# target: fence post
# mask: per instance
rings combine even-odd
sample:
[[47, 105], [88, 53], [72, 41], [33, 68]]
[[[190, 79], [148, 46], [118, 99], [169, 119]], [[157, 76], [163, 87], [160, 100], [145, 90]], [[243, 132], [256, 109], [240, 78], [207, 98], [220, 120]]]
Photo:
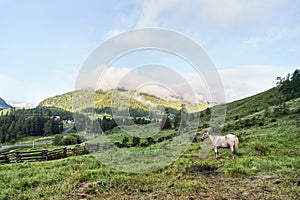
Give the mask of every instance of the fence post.
[[6, 163], [10, 163], [10, 160], [8, 156], [8, 153], [4, 153], [3, 155], [4, 155]]
[[48, 150], [42, 150], [42, 155], [45, 160], [48, 160]]
[[21, 154], [19, 152], [15, 152], [16, 162], [18, 163], [22, 162]]
[[63, 148], [63, 153], [64, 157], [67, 157], [67, 148]]
[[74, 153], [73, 154], [77, 156], [77, 150], [75, 146], [73, 149], [70, 150]]
[[86, 142], [84, 148], [83, 146], [84, 150], [84, 153], [89, 153], [89, 150]]

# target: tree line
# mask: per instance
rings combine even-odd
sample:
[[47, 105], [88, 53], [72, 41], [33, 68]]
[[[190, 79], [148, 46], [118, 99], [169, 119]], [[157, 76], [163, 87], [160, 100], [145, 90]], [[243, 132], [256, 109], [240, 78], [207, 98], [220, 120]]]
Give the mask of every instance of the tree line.
[[298, 69], [296, 69], [291, 75], [290, 73], [285, 77], [278, 77], [276, 78], [277, 82], [278, 83], [276, 83], [279, 88], [280, 92], [284, 95], [284, 99], [285, 101], [300, 97], [300, 70]]
[[54, 108], [39, 107], [34, 109], [17, 109], [13, 108], [5, 114], [1, 114], [0, 119], [0, 142], [2, 143], [9, 142], [13, 142], [22, 137], [27, 136], [43, 136], [61, 133], [63, 131], [63, 127], [62, 120], [65, 119], [72, 119], [72, 113], [60, 109]]

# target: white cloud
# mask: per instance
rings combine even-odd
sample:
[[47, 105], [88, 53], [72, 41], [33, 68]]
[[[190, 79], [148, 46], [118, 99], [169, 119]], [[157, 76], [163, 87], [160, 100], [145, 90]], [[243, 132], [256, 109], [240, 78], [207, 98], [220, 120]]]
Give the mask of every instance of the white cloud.
[[[165, 82], [160, 79], [164, 76], [159, 76], [159, 74], [155, 77], [146, 73], [142, 74], [139, 70], [134, 70], [130, 68], [124, 68], [110, 67], [105, 72], [101, 78], [97, 88], [106, 89], [120, 88], [133, 89], [162, 97], [167, 97], [173, 95], [184, 97], [187, 100], [195, 99], [200, 100], [213, 101], [209, 89], [205, 82], [205, 77], [201, 77], [196, 73], [180, 73], [181, 79], [175, 76], [175, 78], [166, 82]], [[227, 102], [247, 97], [266, 90], [275, 86], [275, 78], [278, 76], [283, 76], [291, 71], [288, 69], [283, 69], [275, 66], [259, 65], [248, 65], [219, 70], [219, 71], [224, 87], [219, 89], [224, 91]], [[192, 89], [193, 93], [188, 92], [188, 87]]]
[[176, 0], [153, 0], [149, 1], [144, 1], [141, 14], [136, 24], [137, 27], [161, 26], [170, 28], [174, 27], [179, 28], [183, 31], [188, 30], [206, 31], [208, 27], [211, 31], [215, 30], [224, 31], [244, 31], [259, 27], [269, 22], [276, 13], [277, 10], [284, 1], [280, 0], [254, 0], [250, 1], [240, 0], [229, 0], [225, 1], [213, 0], [188, 1]]
[[283, 76], [290, 72], [289, 69], [285, 69], [279, 68], [275, 66], [257, 65], [245, 65], [247, 66], [242, 66], [225, 69], [219, 71], [222, 78], [226, 96], [226, 102], [231, 101], [239, 99], [259, 93], [271, 88], [275, 86], [275, 78], [279, 76]]
[[[151, 94], [164, 98], [167, 98], [173, 95], [182, 97], [186, 100], [192, 101], [196, 100], [213, 102], [210, 89], [214, 87], [208, 86], [205, 79], [210, 78], [210, 74], [204, 74], [200, 75], [195, 72], [178, 73], [172, 70], [157, 68], [150, 71], [141, 68], [116, 67], [98, 66], [98, 68], [83, 76], [81, 82], [81, 87], [87, 87], [97, 89], [103, 89], [108, 90], [118, 88], [133, 89], [141, 92], [145, 92]], [[219, 70], [217, 70], [222, 80], [223, 88], [219, 88], [220, 92], [225, 94], [225, 101], [228, 102], [236, 100], [262, 92], [275, 86], [275, 78], [279, 76], [284, 76], [293, 71], [293, 68], [286, 68], [268, 65], [245, 65]], [[24, 84], [6, 77], [0, 76], [1, 80], [3, 80], [13, 88], [24, 88]], [[31, 85], [25, 85], [25, 91], [30, 91], [32, 87]], [[36, 88], [41, 91], [39, 96], [43, 97], [43, 92], [44, 88]], [[0, 87], [0, 93], [6, 92]], [[24, 95], [29, 93], [25, 92]]]
[[[194, 101], [195, 99], [203, 101], [214, 101], [211, 96], [210, 92], [210, 87], [206, 85], [206, 79], [209, 74], [204, 74], [201, 77], [197, 72], [182, 73], [178, 73], [171, 70], [160, 68], [147, 70], [149, 69], [137, 68], [136, 69], [121, 67], [114, 67], [98, 66], [98, 68], [82, 77], [86, 77], [81, 81], [82, 87], [88, 87], [96, 89], [104, 89], [106, 90], [118, 88], [133, 89], [142, 92], [146, 92], [161, 97], [180, 96], [187, 100]], [[261, 65], [246, 65], [220, 70], [218, 71], [223, 83], [223, 88], [219, 88], [220, 92], [225, 93], [226, 101], [227, 102], [239, 99], [259, 93], [275, 86], [275, 78], [278, 76], [283, 76], [292, 71], [292, 69], [286, 69], [275, 66]]]
[[193, 102], [206, 101], [212, 101], [210, 92], [203, 77], [197, 73], [188, 72], [190, 73], [180, 73], [168, 68], [158, 66], [148, 67], [143, 66], [136, 68], [126, 68], [98, 66], [98, 68], [85, 75], [81, 74], [81, 79], [77, 83], [77, 88], [88, 88], [110, 90], [110, 89], [123, 88], [144, 92], [164, 98], [169, 98], [173, 96], [181, 97], [186, 100]]
[[116, 36], [126, 31], [126, 29], [115, 28], [115, 29], [108, 30], [105, 34], [105, 38], [108, 39], [112, 37]]
[[[169, 28], [183, 33], [204, 44], [208, 44], [206, 47], [213, 43], [222, 47], [222, 41], [229, 41], [235, 44], [242, 41], [247, 45], [251, 47], [267, 47], [272, 41], [281, 40], [285, 38], [300, 36], [300, 26], [296, 26], [292, 21], [292, 13], [285, 11], [292, 7], [289, 1], [285, 0], [228, 0], [224, 1], [214, 0], [200, 0], [196, 1], [188, 0], [184, 1], [180, 0], [147, 0], [143, 1], [136, 1], [137, 5], [140, 9], [132, 9], [133, 13], [127, 17], [123, 15], [120, 19], [120, 25], [107, 32], [107, 35], [113, 35], [119, 33], [123, 30], [130, 30], [134, 28], [154, 27]], [[290, 69], [286, 69], [282, 66], [272, 66], [272, 61], [269, 61], [270, 65], [260, 65], [258, 61], [252, 60], [258, 65], [246, 65], [220, 70], [219, 72], [222, 78], [226, 95], [226, 101], [230, 101], [254, 94], [270, 88], [274, 86], [276, 76], [281, 76], [287, 74]], [[185, 79], [200, 93], [205, 89], [205, 85], [199, 85], [199, 81], [191, 74], [184, 74]], [[112, 70], [108, 79], [116, 81], [121, 75], [117, 72]], [[148, 39], [143, 36], [138, 36], [127, 43], [142, 43], [140, 42]], [[266, 56], [272, 57], [267, 51]], [[205, 94], [205, 99], [210, 94]], [[288, 23], [284, 20], [289, 19]]]
[[[249, 37], [244, 41], [252, 46], [257, 46], [260, 41], [265, 38], [260, 38], [262, 33], [274, 37], [280, 37], [280, 31], [281, 27], [276, 24], [289, 14], [286, 12], [280, 12], [283, 7], [290, 3], [286, 0], [228, 0], [224, 1], [214, 0], [200, 0], [196, 1], [188, 0], [184, 1], [180, 0], [146, 0], [144, 1], [136, 1], [132, 9], [130, 14], [125, 15], [125, 13], [121, 14], [118, 26], [106, 32], [106, 36], [114, 36], [119, 33], [137, 28], [153, 27], [166, 28], [179, 31], [197, 40], [207, 47], [215, 45], [224, 40], [236, 39], [238, 37]], [[282, 13], [279, 18], [278, 13]], [[250, 35], [260, 35], [254, 37]]]
[[121, 87], [123, 87], [122, 85], [120, 86], [119, 83], [125, 75], [129, 73], [132, 69], [128, 68], [123, 68], [111, 67], [106, 69], [104, 74], [98, 79], [97, 88], [99, 88], [107, 90], [116, 88]]

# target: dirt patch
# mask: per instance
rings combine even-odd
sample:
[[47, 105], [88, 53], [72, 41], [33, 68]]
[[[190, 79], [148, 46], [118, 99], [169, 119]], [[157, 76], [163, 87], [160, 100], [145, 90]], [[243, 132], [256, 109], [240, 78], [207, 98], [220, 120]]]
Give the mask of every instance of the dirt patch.
[[79, 184], [79, 187], [76, 193], [68, 195], [68, 198], [83, 198], [92, 199], [100, 192], [96, 189], [99, 187], [99, 183], [94, 181], [92, 182], [84, 182]]
[[196, 165], [192, 166], [186, 170], [186, 174], [204, 175], [208, 176], [206, 175], [216, 175], [218, 174], [217, 169], [217, 167], [208, 165]]
[[268, 181], [274, 184], [278, 184], [283, 182], [283, 180], [270, 176], [254, 176], [250, 177], [250, 180], [255, 180], [255, 179], [264, 181]]

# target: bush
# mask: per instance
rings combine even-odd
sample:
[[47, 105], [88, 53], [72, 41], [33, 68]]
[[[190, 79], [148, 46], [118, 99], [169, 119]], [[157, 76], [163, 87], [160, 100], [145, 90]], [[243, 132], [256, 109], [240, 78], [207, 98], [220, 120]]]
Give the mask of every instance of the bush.
[[77, 135], [73, 134], [65, 136], [61, 134], [57, 135], [56, 135], [53, 140], [53, 145], [62, 146], [67, 145], [71, 145], [78, 144], [82, 143], [82, 141], [79, 135]]
[[129, 138], [125, 136], [124, 137], [122, 141], [122, 144], [125, 146], [127, 146], [129, 141]]
[[69, 135], [71, 136], [64, 137], [62, 141], [62, 144], [65, 145], [69, 145], [78, 144], [77, 141], [76, 137]]
[[259, 141], [258, 140], [253, 144], [252, 148], [253, 146], [253, 150], [254, 149], [261, 155], [266, 155], [268, 151], [268, 148]]
[[53, 145], [58, 145], [56, 146], [61, 145], [63, 145], [61, 143], [63, 139], [63, 135], [62, 134], [58, 134], [57, 136], [56, 134], [53, 140], [52, 139]]
[[133, 137], [132, 141], [132, 145], [135, 146], [139, 146], [140, 144], [140, 138], [138, 137]]

